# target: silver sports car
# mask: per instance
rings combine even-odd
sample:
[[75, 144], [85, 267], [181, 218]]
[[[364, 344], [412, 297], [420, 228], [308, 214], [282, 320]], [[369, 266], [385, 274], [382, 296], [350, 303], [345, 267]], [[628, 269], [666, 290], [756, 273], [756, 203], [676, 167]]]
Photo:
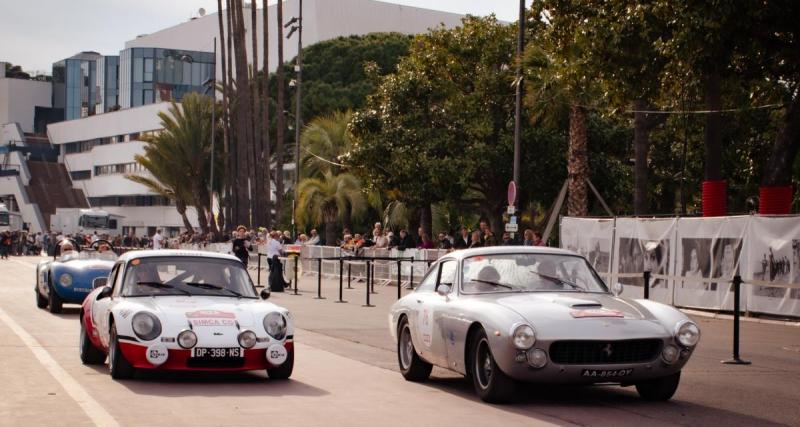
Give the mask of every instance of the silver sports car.
[[397, 342], [399, 368], [404, 377], [411, 381], [425, 381], [430, 374], [433, 365], [452, 370], [470, 377], [478, 395], [487, 402], [504, 402], [513, 398], [515, 382], [592, 384], [603, 383], [634, 385], [642, 398], [649, 400], [669, 400], [679, 385], [681, 371], [701, 338], [699, 328], [691, 319], [673, 307], [649, 300], [621, 298], [622, 287], [618, 283], [611, 292], [584, 257], [565, 250], [530, 247], [488, 247], [453, 252], [433, 263], [417, 290], [394, 303], [390, 315], [390, 329]]

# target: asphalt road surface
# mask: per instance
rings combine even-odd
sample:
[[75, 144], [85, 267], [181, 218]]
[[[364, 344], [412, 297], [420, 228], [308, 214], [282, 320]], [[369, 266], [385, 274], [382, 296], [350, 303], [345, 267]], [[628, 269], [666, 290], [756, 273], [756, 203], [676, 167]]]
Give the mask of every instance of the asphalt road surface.
[[334, 304], [338, 282], [324, 281], [325, 300], [316, 300], [316, 279], [308, 276], [301, 281], [301, 295], [274, 294], [272, 300], [291, 309], [297, 322], [295, 371], [289, 381], [269, 381], [264, 373], [210, 374], [145, 373], [130, 381], [112, 381], [105, 366], [82, 366], [78, 356], [78, 306], [66, 306], [64, 314], [54, 315], [35, 307], [33, 292], [35, 257], [9, 259], [0, 263], [0, 425], [146, 425], [150, 426], [263, 425], [421, 425], [588, 425], [609, 426], [632, 425], [800, 425], [800, 326], [742, 322], [742, 355], [754, 362], [749, 366], [721, 365], [719, 361], [730, 357], [730, 321], [697, 317], [703, 333], [700, 346], [683, 373], [681, 386], [673, 400], [663, 403], [641, 402], [633, 388], [610, 387], [520, 387], [515, 403], [498, 406], [484, 404], [472, 394], [471, 386], [458, 376], [437, 368], [427, 384], [406, 383], [397, 371], [394, 345], [387, 331], [387, 309], [396, 297], [396, 287], [379, 287], [371, 302], [377, 307], [364, 307], [364, 284], [354, 284], [354, 289], [345, 291], [346, 304]]

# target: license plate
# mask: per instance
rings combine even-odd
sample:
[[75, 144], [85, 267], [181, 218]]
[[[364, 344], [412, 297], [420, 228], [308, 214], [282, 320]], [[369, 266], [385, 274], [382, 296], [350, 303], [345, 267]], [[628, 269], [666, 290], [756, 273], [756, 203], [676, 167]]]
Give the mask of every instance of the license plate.
[[581, 376], [585, 378], [620, 378], [630, 376], [633, 372], [633, 368], [627, 369], [605, 370], [587, 369], [583, 369]]
[[236, 358], [243, 357], [243, 352], [241, 348], [193, 348], [191, 357], [195, 358], [212, 359]]

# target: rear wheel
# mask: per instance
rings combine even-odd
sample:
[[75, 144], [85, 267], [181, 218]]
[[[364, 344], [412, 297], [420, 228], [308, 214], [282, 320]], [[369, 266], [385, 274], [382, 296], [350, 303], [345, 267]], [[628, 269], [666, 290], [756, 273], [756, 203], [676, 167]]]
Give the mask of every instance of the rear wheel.
[[92, 365], [98, 365], [103, 363], [106, 357], [105, 353], [95, 347], [91, 341], [87, 331], [81, 313], [81, 328], [79, 346], [80, 344], [80, 359], [83, 364]]
[[56, 292], [51, 283], [48, 290], [48, 304], [50, 313], [57, 314], [62, 313], [63, 301], [61, 298]]
[[488, 339], [483, 329], [479, 329], [472, 338], [470, 351], [471, 357], [470, 369], [474, 387], [476, 392], [481, 399], [490, 403], [505, 403], [511, 400], [514, 392], [515, 385], [514, 381], [505, 374], [499, 367], [493, 357]]
[[278, 380], [288, 379], [291, 375], [293, 371], [294, 357], [294, 349], [288, 352], [286, 361], [278, 367], [274, 368], [267, 368], [267, 372], [269, 379]]
[[132, 378], [135, 372], [135, 368], [125, 358], [121, 351], [115, 327], [112, 324], [111, 332], [110, 332], [108, 364], [111, 377], [116, 380]]
[[397, 348], [399, 368], [404, 378], [409, 381], [420, 382], [427, 380], [429, 377], [432, 369], [432, 365], [421, 359], [417, 354], [413, 344], [410, 327], [405, 316], [400, 320]]
[[669, 376], [641, 382], [634, 384], [641, 398], [650, 401], [664, 401], [668, 400], [673, 396], [677, 389], [680, 381], [680, 371], [679, 371]]

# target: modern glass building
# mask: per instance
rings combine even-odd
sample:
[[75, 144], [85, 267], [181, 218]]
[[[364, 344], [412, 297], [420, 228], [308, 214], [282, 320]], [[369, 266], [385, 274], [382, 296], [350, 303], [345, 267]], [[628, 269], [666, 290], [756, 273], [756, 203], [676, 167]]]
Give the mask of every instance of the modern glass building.
[[101, 96], [97, 68], [98, 60], [103, 59], [101, 55], [95, 52], [82, 52], [72, 57], [53, 63], [53, 90], [52, 107], [63, 111], [63, 120], [71, 120], [85, 117], [95, 112], [95, 107], [100, 101]]
[[212, 78], [214, 70], [214, 56], [212, 52], [205, 52], [155, 48], [129, 48], [121, 52], [120, 59], [120, 91], [119, 96], [122, 108], [128, 108], [151, 104], [164, 101], [180, 101], [187, 92], [202, 92], [207, 88], [202, 85]]
[[53, 64], [53, 93], [52, 98], [53, 106], [61, 115], [60, 120], [73, 120], [109, 111], [119, 104], [118, 99], [119, 75], [119, 56], [103, 56], [95, 52], [83, 52]]

